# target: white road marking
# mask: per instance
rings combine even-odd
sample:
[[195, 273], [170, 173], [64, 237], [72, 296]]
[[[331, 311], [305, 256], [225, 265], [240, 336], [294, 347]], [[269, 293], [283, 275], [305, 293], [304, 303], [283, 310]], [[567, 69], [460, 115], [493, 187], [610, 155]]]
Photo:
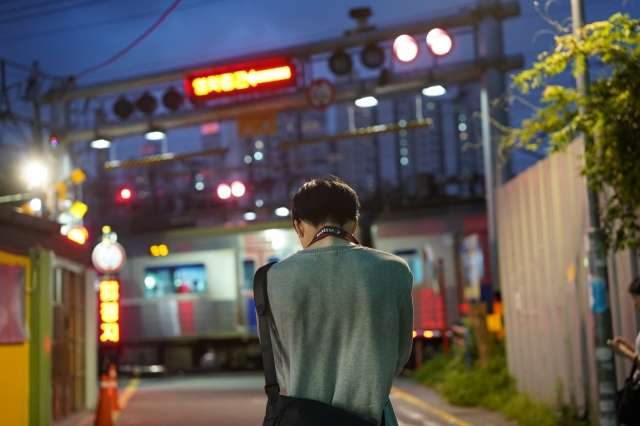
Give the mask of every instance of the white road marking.
[[425, 420], [425, 416], [423, 414], [409, 410], [405, 409], [401, 409], [400, 412], [401, 412], [406, 416], [414, 420]]

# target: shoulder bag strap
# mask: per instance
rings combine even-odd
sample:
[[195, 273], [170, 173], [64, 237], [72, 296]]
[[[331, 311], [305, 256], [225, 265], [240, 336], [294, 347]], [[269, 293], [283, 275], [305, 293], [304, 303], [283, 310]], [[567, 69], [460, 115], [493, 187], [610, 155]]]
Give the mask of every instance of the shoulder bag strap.
[[269, 302], [267, 290], [267, 271], [277, 262], [273, 262], [263, 266], [257, 270], [254, 279], [254, 299], [257, 313], [259, 317], [259, 332], [265, 376], [265, 392], [269, 398], [277, 398], [280, 392], [280, 388], [278, 383], [274, 356], [273, 351], [271, 335], [269, 327]]

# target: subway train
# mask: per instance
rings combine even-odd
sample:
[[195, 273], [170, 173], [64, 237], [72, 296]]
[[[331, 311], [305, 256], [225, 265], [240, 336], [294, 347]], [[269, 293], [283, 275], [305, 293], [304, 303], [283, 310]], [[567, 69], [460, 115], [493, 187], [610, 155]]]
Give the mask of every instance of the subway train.
[[[297, 235], [288, 221], [219, 228], [196, 228], [122, 237], [120, 242], [127, 252], [127, 262], [117, 276], [120, 286], [119, 343], [110, 345], [101, 344], [100, 356], [117, 360], [120, 371], [141, 373], [186, 372], [207, 369], [246, 369], [261, 367], [261, 358], [252, 288], [254, 273], [261, 265], [286, 258], [301, 249]], [[471, 232], [486, 230], [486, 219], [483, 213], [475, 214], [466, 210], [413, 218], [381, 218], [371, 226], [372, 247], [401, 256], [412, 270], [414, 277], [414, 338], [424, 350], [434, 351], [453, 322], [458, 319], [461, 288], [458, 255], [461, 237]]]

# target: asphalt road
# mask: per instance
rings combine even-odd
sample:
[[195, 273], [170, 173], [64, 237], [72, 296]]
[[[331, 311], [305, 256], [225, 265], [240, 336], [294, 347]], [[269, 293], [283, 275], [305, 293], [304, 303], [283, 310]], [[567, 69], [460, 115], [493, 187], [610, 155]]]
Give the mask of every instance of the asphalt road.
[[[140, 381], [136, 388], [129, 391], [130, 397], [123, 411], [117, 419], [116, 426], [152, 425], [157, 426], [198, 426], [202, 425], [229, 426], [254, 426], [262, 424], [266, 401], [266, 397], [263, 392], [264, 380], [261, 373], [236, 373], [199, 376], [156, 378], [145, 378]], [[391, 398], [400, 426], [507, 426], [511, 424], [496, 414], [480, 410], [453, 408], [444, 404], [434, 392], [417, 385], [408, 379], [401, 378], [396, 380]]]

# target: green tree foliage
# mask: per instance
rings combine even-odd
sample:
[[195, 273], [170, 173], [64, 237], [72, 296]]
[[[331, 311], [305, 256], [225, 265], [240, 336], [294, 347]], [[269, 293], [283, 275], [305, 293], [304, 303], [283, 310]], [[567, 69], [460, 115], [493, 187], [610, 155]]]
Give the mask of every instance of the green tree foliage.
[[[523, 120], [521, 127], [507, 131], [503, 139], [503, 148], [521, 147], [536, 151], [548, 136], [551, 153], [564, 150], [582, 132], [590, 136], [594, 142], [585, 147], [583, 175], [587, 177], [590, 187], [598, 194], [610, 188], [612, 195], [599, 207], [603, 222], [603, 248], [618, 250], [626, 248], [640, 249], [640, 231], [635, 213], [640, 206], [640, 20], [630, 19], [628, 15], [616, 14], [607, 21], [597, 22], [584, 26], [579, 37], [569, 34], [556, 37], [556, 46], [553, 51], [541, 53], [531, 69], [525, 70], [514, 77], [514, 86], [525, 94], [536, 88], [543, 88], [541, 100], [542, 107], [529, 119]], [[592, 84], [587, 95], [581, 96], [575, 88], [550, 84], [551, 78], [570, 69], [576, 75], [584, 70], [584, 59], [604, 65], [604, 69]], [[579, 107], [585, 107], [585, 114], [578, 114]]]

